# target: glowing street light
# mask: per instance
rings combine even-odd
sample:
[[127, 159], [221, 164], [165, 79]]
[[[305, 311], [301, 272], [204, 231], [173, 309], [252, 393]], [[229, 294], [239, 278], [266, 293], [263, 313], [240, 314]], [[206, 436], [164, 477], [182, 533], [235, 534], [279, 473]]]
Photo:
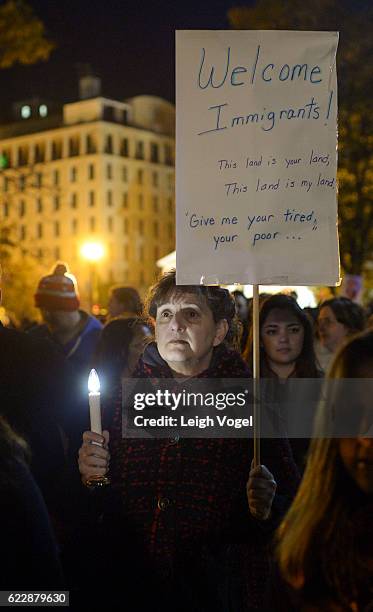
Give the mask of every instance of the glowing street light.
[[104, 247], [101, 243], [97, 242], [87, 242], [82, 245], [80, 252], [82, 256], [86, 259], [91, 262], [96, 262], [103, 258], [105, 253]]
[[90, 241], [83, 244], [80, 250], [81, 256], [89, 262], [90, 266], [90, 279], [89, 286], [90, 298], [90, 302], [91, 310], [93, 305], [97, 302], [98, 296], [98, 283], [96, 266], [99, 261], [105, 256], [105, 250], [103, 245], [99, 242]]

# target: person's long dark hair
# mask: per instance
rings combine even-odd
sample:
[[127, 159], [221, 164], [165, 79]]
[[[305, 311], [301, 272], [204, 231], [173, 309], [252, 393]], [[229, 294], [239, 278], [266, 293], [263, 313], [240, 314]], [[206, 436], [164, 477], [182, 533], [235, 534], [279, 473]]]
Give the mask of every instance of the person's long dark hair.
[[373, 371], [373, 330], [367, 330], [347, 342], [337, 353], [328, 372], [323, 400], [320, 404], [315, 422], [315, 430], [308, 457], [305, 472], [296, 496], [277, 532], [277, 558], [281, 574], [286, 581], [296, 589], [302, 589], [315, 576], [322, 576], [333, 597], [350, 608], [348, 604], [359, 595], [359, 584], [365, 585], [371, 583], [372, 570], [369, 566], [371, 548], [366, 559], [358, 552], [356, 535], [362, 535], [354, 532], [354, 526], [363, 531], [364, 541], [369, 544], [372, 532], [371, 509], [366, 495], [360, 492], [343, 465], [339, 450], [339, 438], [324, 438], [329, 425], [330, 407], [334, 404], [338, 407], [342, 399], [335, 396], [335, 385], [327, 383], [329, 379], [361, 378]]
[[[293, 297], [283, 294], [276, 294], [265, 299], [260, 308], [259, 321], [259, 331], [260, 339], [264, 324], [271, 311], [277, 309], [289, 312], [294, 315], [302, 326], [304, 331], [304, 337], [302, 350], [296, 362], [295, 369], [295, 376], [299, 378], [315, 378], [320, 376], [320, 371], [317, 366], [317, 362], [314, 349], [312, 325], [308, 317], [301, 308]], [[253, 369], [253, 329], [251, 327], [246, 346], [243, 356], [251, 369]], [[270, 369], [268, 365], [264, 348], [260, 341], [260, 354], [261, 376]]]

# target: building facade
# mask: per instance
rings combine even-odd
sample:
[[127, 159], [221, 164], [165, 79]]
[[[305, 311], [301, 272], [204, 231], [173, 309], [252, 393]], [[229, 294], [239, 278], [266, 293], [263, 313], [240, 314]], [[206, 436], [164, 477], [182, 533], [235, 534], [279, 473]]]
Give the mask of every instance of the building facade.
[[[20, 245], [23, 253], [36, 258], [48, 270], [56, 260], [66, 261], [77, 278], [80, 291], [87, 300], [92, 291], [92, 273], [100, 286], [116, 283], [131, 285], [143, 292], [154, 280], [158, 271], [156, 261], [174, 248], [175, 234], [174, 177], [174, 105], [154, 96], [139, 96], [122, 103], [97, 96], [64, 105], [59, 113], [49, 115], [47, 103], [23, 103], [16, 106], [19, 121], [0, 126], [0, 200], [1, 224], [9, 228], [14, 241]], [[94, 263], [84, 260], [82, 248], [88, 241], [102, 244], [104, 252], [103, 258]]]

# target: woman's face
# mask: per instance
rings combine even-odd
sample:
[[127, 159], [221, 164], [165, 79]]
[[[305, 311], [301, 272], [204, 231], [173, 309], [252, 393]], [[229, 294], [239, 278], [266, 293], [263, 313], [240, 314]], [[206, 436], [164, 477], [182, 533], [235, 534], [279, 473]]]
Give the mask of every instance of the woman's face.
[[223, 340], [227, 332], [228, 325], [225, 319], [215, 323], [212, 312], [204, 299], [192, 293], [181, 294], [177, 293], [170, 297], [167, 302], [158, 307], [156, 316], [155, 335], [159, 352], [161, 356], [175, 373], [188, 376], [196, 375], [208, 368], [211, 359], [213, 347], [218, 346]]
[[348, 334], [348, 328], [337, 320], [333, 311], [329, 306], [321, 307], [318, 319], [318, 327], [321, 344], [327, 348], [330, 352], [335, 352], [338, 347]]
[[295, 363], [302, 351], [304, 338], [304, 328], [296, 316], [288, 310], [275, 308], [268, 313], [261, 330], [261, 342], [264, 349], [269, 366], [275, 371], [277, 366], [287, 366]]

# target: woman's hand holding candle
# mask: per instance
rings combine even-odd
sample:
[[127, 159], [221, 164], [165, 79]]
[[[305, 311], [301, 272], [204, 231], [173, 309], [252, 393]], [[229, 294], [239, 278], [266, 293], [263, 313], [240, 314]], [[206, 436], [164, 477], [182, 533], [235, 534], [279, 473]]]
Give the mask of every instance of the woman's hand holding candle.
[[99, 477], [103, 477], [108, 473], [110, 458], [110, 454], [108, 449], [109, 439], [109, 432], [105, 430], [101, 435], [91, 431], [84, 432], [83, 437], [83, 443], [79, 451], [79, 457], [78, 462], [83, 484], [86, 484], [90, 478]]

